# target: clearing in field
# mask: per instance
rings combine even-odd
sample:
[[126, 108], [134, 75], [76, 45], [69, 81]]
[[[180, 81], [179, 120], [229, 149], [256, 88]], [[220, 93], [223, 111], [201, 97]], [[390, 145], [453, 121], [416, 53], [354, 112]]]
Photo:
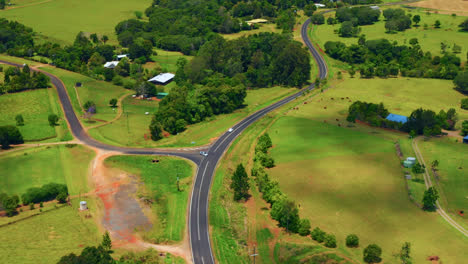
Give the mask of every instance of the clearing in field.
[[[252, 90], [248, 90], [245, 102], [247, 106], [230, 114], [215, 116], [211, 119], [200, 123], [188, 126], [186, 131], [177, 135], [168, 137], [156, 142], [151, 140], [149, 126], [152, 115], [156, 110], [156, 107], [152, 107], [152, 103], [137, 102], [136, 99], [128, 98], [124, 100], [124, 114], [117, 120], [110, 124], [89, 130], [90, 135], [97, 140], [110, 144], [124, 146], [149, 147], [159, 146], [164, 147], [197, 146], [208, 144], [234, 124], [253, 112], [274, 102], [297, 90], [293, 88], [274, 87]], [[150, 115], [144, 114], [149, 111]]]
[[135, 18], [134, 11], [144, 11], [151, 4], [151, 0], [136, 0], [132, 1], [120, 0], [115, 0], [110, 4], [105, 0], [67, 0], [35, 1], [27, 0], [32, 3], [26, 3], [26, 0], [12, 0], [13, 3], [18, 2], [17, 6], [24, 5], [20, 8], [14, 8], [1, 11], [1, 16], [10, 20], [15, 20], [28, 26], [33, 28], [36, 32], [49, 38], [67, 44], [72, 44], [76, 36], [81, 31], [88, 33], [95, 33], [108, 36], [111, 44], [117, 43], [114, 27], [120, 22], [126, 19]]
[[[404, 44], [409, 45], [409, 40], [413, 38], [417, 38], [421, 47], [424, 52], [429, 51], [434, 55], [441, 55], [441, 42], [445, 42], [448, 46], [448, 50], [451, 51], [454, 43], [463, 48], [458, 55], [463, 61], [466, 60], [466, 55], [468, 48], [464, 43], [468, 43], [468, 34], [459, 31], [458, 25], [467, 18], [458, 16], [454, 17], [450, 15], [427, 13], [420, 10], [415, 10], [405, 9], [407, 14], [422, 16], [418, 27], [413, 27], [402, 32], [398, 32], [394, 34], [390, 34], [386, 33], [384, 18], [382, 14], [379, 21], [373, 25], [360, 26], [361, 30], [360, 34], [364, 34], [368, 40], [384, 38], [390, 41], [397, 41], [400, 45]], [[324, 25], [313, 26], [312, 33], [312, 38], [313, 42], [319, 44], [322, 49], [327, 41], [340, 41], [348, 45], [353, 44], [357, 44], [358, 38], [340, 38], [337, 32], [341, 26], [340, 24], [332, 25]], [[437, 29], [433, 26], [436, 20], [440, 20], [441, 27]], [[334, 13], [330, 13], [330, 16], [334, 16]], [[425, 24], [427, 24], [427, 29], [425, 29]]]
[[[188, 202], [188, 198], [192, 185], [192, 176], [194, 172], [193, 166], [187, 161], [170, 157], [142, 156], [112, 156], [105, 160], [105, 166], [111, 168], [118, 169], [137, 176], [139, 181], [145, 185], [138, 185], [137, 196], [146, 203], [143, 207], [146, 215], [152, 220], [152, 227], [141, 234], [144, 239], [153, 243], [159, 243], [178, 242], [183, 239], [186, 226], [186, 217]], [[119, 222], [115, 218], [112, 222]], [[179, 184], [176, 182], [179, 178]]]
[[426, 1], [422, 1], [410, 4], [410, 5], [420, 7], [426, 8], [439, 11], [439, 12], [449, 14], [455, 13], [461, 15], [468, 15], [468, 2], [464, 0], [452, 0], [448, 1], [440, 0], [424, 0]]

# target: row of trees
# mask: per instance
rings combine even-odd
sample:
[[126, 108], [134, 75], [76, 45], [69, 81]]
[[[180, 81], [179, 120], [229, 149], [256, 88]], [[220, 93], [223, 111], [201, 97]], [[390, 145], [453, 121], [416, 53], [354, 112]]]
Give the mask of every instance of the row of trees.
[[[402, 76], [447, 79], [454, 79], [461, 73], [463, 76], [458, 78], [464, 80], [459, 83], [468, 82], [464, 76], [460, 68], [461, 60], [456, 55], [446, 52], [442, 57], [438, 56], [434, 56], [429, 52], [423, 52], [416, 37], [409, 41], [411, 46], [399, 45], [395, 42], [391, 43], [388, 39], [366, 40], [364, 35], [358, 39], [358, 44], [353, 44], [349, 46], [341, 42], [329, 41], [325, 43], [326, 53], [333, 58], [352, 64], [357, 64], [362, 78], [397, 76], [401, 74]], [[465, 87], [462, 83], [461, 87]]]
[[[38, 72], [31, 72], [31, 71], [28, 65], [25, 65], [22, 70], [16, 67], [8, 67], [4, 72], [4, 80], [3, 84], [0, 84], [0, 94], [16, 92], [35, 89], [45, 88], [49, 87], [49, 77], [42, 73]], [[2, 70], [4, 69], [0, 68]]]
[[442, 134], [441, 129], [453, 130], [458, 119], [456, 110], [452, 108], [446, 112], [442, 110], [437, 114], [433, 111], [420, 108], [413, 111], [405, 124], [388, 120], [385, 118], [389, 115], [389, 111], [384, 107], [383, 103], [377, 104], [357, 101], [350, 105], [348, 112], [347, 121], [352, 122], [359, 120], [368, 123], [373, 126], [396, 129], [404, 131], [416, 135], [426, 135], [424, 136], [438, 135]]

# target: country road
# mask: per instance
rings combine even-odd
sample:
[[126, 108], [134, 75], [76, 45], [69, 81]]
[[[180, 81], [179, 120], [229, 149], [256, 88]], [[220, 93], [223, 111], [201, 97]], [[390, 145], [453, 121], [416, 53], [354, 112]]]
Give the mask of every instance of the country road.
[[[426, 167], [424, 174], [424, 179], [426, 187], [426, 189], [433, 186], [431, 178], [428, 172], [428, 168], [429, 168], [426, 164], [417, 144], [417, 142], [418, 138], [416, 138], [412, 140], [412, 146], [415, 153], [420, 163]], [[437, 212], [443, 219], [460, 232], [467, 237], [468, 237], [468, 230], [467, 230], [450, 217], [441, 206], [438, 200], [437, 202], [436, 200]]]

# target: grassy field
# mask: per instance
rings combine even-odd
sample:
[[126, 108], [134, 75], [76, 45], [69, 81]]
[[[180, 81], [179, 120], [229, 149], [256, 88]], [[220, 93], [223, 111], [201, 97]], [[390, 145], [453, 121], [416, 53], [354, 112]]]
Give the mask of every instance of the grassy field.
[[248, 94], [245, 101], [247, 105], [245, 108], [238, 110], [231, 114], [221, 115], [200, 123], [189, 126], [186, 131], [175, 136], [171, 136], [155, 142], [150, 139], [150, 135], [148, 127], [151, 119], [151, 115], [143, 115], [146, 111], [153, 113], [156, 109], [145, 104], [148, 103], [140, 103], [129, 105], [134, 100], [130, 98], [125, 100], [125, 112], [128, 108], [129, 115], [124, 114], [120, 119], [111, 124], [88, 130], [91, 136], [100, 141], [116, 145], [144, 147], [161, 146], [167, 147], [194, 146], [204, 145], [209, 143], [234, 124], [249, 114], [264, 107], [296, 90], [295, 88], [289, 88], [276, 87], [248, 91]]
[[5, 192], [9, 194], [21, 194], [31, 187], [39, 187], [45, 184], [53, 182], [67, 184], [71, 195], [76, 195], [88, 192], [87, 176], [89, 163], [94, 155], [92, 151], [79, 145], [75, 145], [71, 148], [64, 145], [56, 145], [58, 146], [42, 147], [24, 150], [20, 150], [5, 154], [0, 156], [0, 174], [2, 175], [0, 187], [0, 192]]
[[[458, 25], [466, 19], [466, 17], [446, 15], [442, 14], [427, 14], [421, 10], [413, 10], [405, 9], [407, 13], [414, 15], [419, 14], [421, 17], [420, 27], [413, 27], [403, 32], [392, 34], [385, 33], [385, 22], [382, 14], [379, 21], [373, 25], [361, 26], [361, 34], [365, 34], [367, 40], [385, 38], [391, 41], [397, 41], [400, 45], [405, 44], [409, 45], [410, 38], [417, 38], [423, 51], [429, 51], [434, 55], [441, 55], [441, 42], [445, 42], [449, 46], [448, 50], [451, 51], [454, 43], [462, 47], [462, 51], [458, 55], [463, 61], [466, 60], [466, 54], [468, 47], [462, 43], [468, 43], [468, 34], [459, 31]], [[358, 38], [341, 38], [334, 31], [340, 29], [340, 24], [334, 25], [325, 25], [313, 26], [313, 42], [319, 44], [322, 48], [327, 41], [340, 41], [348, 45], [357, 43]], [[437, 29], [433, 28], [433, 25], [437, 19], [441, 22], [441, 28]], [[424, 26], [425, 24], [429, 25], [426, 30]], [[335, 16], [332, 12], [329, 16]]]
[[[456, 216], [457, 221], [462, 221], [468, 224], [468, 196], [468, 180], [466, 176], [468, 175], [468, 161], [466, 158], [468, 155], [468, 148], [465, 144], [455, 143], [453, 139], [432, 139], [428, 141], [419, 141], [418, 145], [427, 164], [430, 164], [433, 160], [437, 160], [440, 162], [437, 173], [438, 177], [434, 177], [442, 197], [441, 201], [445, 209]], [[464, 211], [465, 213], [462, 218], [458, 213], [460, 211]]]
[[239, 38], [243, 36], [248, 36], [264, 32], [281, 33], [281, 29], [277, 29], [276, 24], [272, 23], [267, 23], [263, 24], [259, 24], [259, 28], [247, 31], [241, 31], [237, 33], [229, 34], [222, 34], [222, 35], [225, 39], [230, 40]]
[[[109, 106], [110, 99], [115, 98], [117, 99], [126, 94], [130, 94], [130, 92], [119, 86], [116, 86], [108, 82], [100, 81], [90, 78], [86, 76], [60, 69], [47, 66], [41, 69], [55, 75], [62, 80], [66, 87], [74, 109], [78, 116], [82, 117], [83, 111], [80, 105], [84, 105], [88, 101], [92, 101], [96, 104], [97, 112], [92, 118], [98, 121], [96, 122], [89, 122], [81, 118], [84, 125], [96, 125], [103, 121], [111, 121], [116, 115], [116, 111]], [[81, 82], [83, 86], [74, 88], [77, 82]]]
[[192, 56], [183, 55], [183, 54], [179, 52], [167, 51], [159, 49], [155, 49], [156, 53], [157, 51], [157, 56], [152, 56], [151, 58], [155, 63], [149, 63], [145, 64], [145, 68], [151, 69], [151, 68], [155, 66], [156, 62], [163, 70], [164, 71], [175, 73], [177, 69], [177, 60], [180, 58], [184, 58], [188, 60], [189, 61], [194, 57]]
[[14, 224], [5, 226], [0, 228], [0, 254], [4, 263], [44, 264], [51, 264], [56, 263], [63, 256], [72, 253], [78, 254], [82, 251], [84, 247], [96, 245], [100, 242], [101, 238], [96, 226], [93, 217], [89, 218], [85, 217], [86, 214], [94, 216], [95, 207], [93, 203], [88, 203], [90, 211], [86, 212], [79, 212], [79, 199], [74, 199], [72, 201], [73, 207], [67, 206], [41, 213], [37, 216], [24, 220]]
[[[115, 156], [108, 158], [105, 162], [106, 166], [123, 170], [130, 173], [139, 175], [140, 179], [144, 184], [143, 190], [139, 190], [139, 195], [147, 197], [153, 201], [152, 206], [153, 216], [152, 214], [153, 229], [142, 234], [145, 239], [155, 243], [175, 242], [182, 241], [186, 225], [186, 217], [188, 202], [188, 198], [191, 190], [192, 178], [194, 171], [193, 166], [187, 161], [170, 157], [157, 157], [159, 162], [153, 163], [154, 156]], [[180, 180], [180, 187], [181, 191], [177, 191], [177, 176]]]
[[[108, 36], [112, 45], [117, 43], [114, 27], [123, 20], [135, 17], [134, 11], [143, 11], [151, 5], [151, 0], [138, 0], [134, 1], [116, 0], [112, 1], [112, 4], [105, 0], [69, 0], [65, 1], [57, 0], [46, 1], [24, 0], [13, 0], [12, 3], [18, 2], [18, 6], [24, 7], [9, 9], [1, 12], [1, 16], [8, 19], [18, 21], [32, 28], [39, 33], [48, 37], [52, 40], [56, 40], [63, 43], [72, 44], [78, 32], [95, 33]], [[36, 3], [36, 5], [26, 5]]]

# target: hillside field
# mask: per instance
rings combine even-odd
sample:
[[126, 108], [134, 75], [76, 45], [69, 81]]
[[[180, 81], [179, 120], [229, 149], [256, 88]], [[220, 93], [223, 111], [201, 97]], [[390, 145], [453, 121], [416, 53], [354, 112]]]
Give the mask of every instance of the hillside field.
[[52, 0], [48, 1], [18, 0], [12, 0], [13, 5], [17, 2], [19, 8], [12, 8], [0, 12], [1, 16], [10, 20], [15, 20], [32, 28], [37, 32], [53, 41], [57, 41], [66, 44], [71, 44], [80, 31], [87, 33], [95, 33], [108, 36], [111, 44], [117, 44], [114, 28], [120, 22], [126, 19], [135, 18], [135, 11], [143, 11], [151, 5], [151, 0], [136, 0], [132, 1], [120, 0], [114, 0], [111, 5], [107, 0]]
[[[458, 25], [467, 18], [460, 16], [452, 17], [451, 15], [427, 13], [425, 11], [417, 9], [417, 10], [404, 9], [407, 14], [415, 15], [417, 14], [421, 16], [420, 27], [413, 27], [402, 32], [398, 32], [393, 34], [386, 33], [384, 17], [381, 13], [380, 21], [372, 25], [360, 26], [361, 30], [360, 34], [364, 34], [368, 40], [384, 38], [390, 41], [396, 41], [401, 45], [405, 44], [409, 46], [409, 40], [413, 38], [417, 38], [421, 47], [424, 52], [430, 51], [434, 55], [441, 55], [441, 42], [445, 42], [449, 46], [448, 51], [452, 51], [453, 44], [456, 44], [462, 48], [461, 53], [457, 54], [464, 62], [466, 59], [466, 55], [468, 48], [464, 43], [468, 43], [468, 34], [465, 32], [460, 32]], [[358, 38], [347, 38], [339, 37], [337, 32], [341, 26], [341, 24], [332, 25], [324, 24], [325, 25], [313, 26], [312, 35], [312, 39], [314, 43], [318, 43], [322, 49], [327, 41], [340, 41], [348, 45], [353, 44], [357, 44]], [[441, 27], [437, 29], [432, 26], [438, 19], [441, 23]], [[334, 16], [334, 13], [331, 13], [326, 16]], [[424, 26], [426, 24], [429, 26], [426, 30]]]
[[[112, 156], [105, 160], [105, 166], [119, 169], [129, 173], [136, 174], [144, 185], [138, 190], [138, 195], [147, 197], [153, 201], [151, 205], [153, 228], [147, 232], [142, 233], [143, 238], [154, 243], [178, 242], [183, 239], [186, 223], [186, 214], [192, 183], [192, 176], [194, 173], [194, 167], [187, 161], [170, 157], [138, 156]], [[179, 177], [180, 183], [180, 192], [177, 188], [177, 177]], [[151, 161], [155, 158], [159, 160], [156, 164]]]

